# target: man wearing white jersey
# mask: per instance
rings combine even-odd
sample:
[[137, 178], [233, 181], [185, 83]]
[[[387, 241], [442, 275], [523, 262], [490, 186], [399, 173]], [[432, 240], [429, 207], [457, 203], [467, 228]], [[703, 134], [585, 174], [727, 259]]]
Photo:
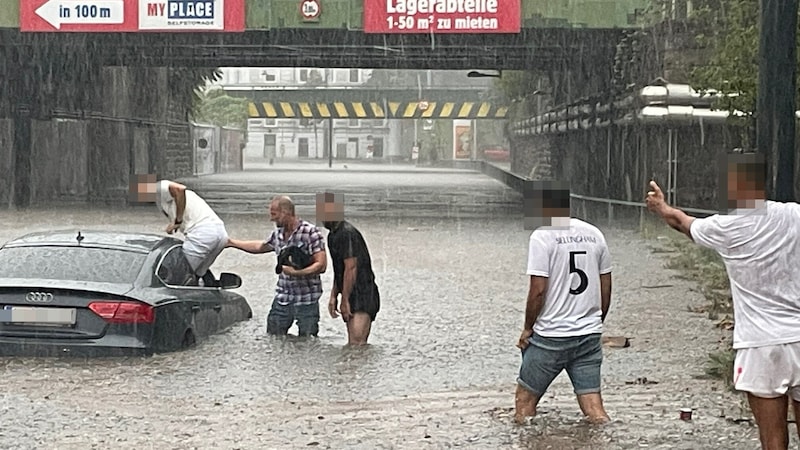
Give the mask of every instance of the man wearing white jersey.
[[734, 310], [733, 348], [737, 350], [733, 377], [735, 389], [746, 392], [759, 429], [762, 449], [788, 449], [789, 438], [786, 422], [788, 405], [787, 396], [791, 398], [796, 417], [800, 417], [800, 263], [800, 205], [765, 200], [766, 166], [762, 154], [747, 153], [728, 155], [726, 165], [720, 168], [720, 193], [727, 201], [722, 213], [705, 218], [694, 218], [666, 204], [662, 191], [654, 181], [650, 182], [651, 189], [646, 198], [648, 209], [657, 214], [671, 227], [683, 233], [699, 245], [715, 250], [723, 259], [729, 278]]
[[537, 217], [546, 222], [533, 231], [530, 237], [527, 270], [530, 280], [523, 330], [517, 345], [523, 351], [515, 401], [517, 422], [522, 423], [526, 417], [535, 416], [538, 402], [555, 378], [564, 370], [569, 374], [581, 411], [591, 423], [602, 423], [610, 420], [602, 404], [601, 389], [601, 366], [603, 357], [601, 343], [602, 325], [610, 306], [611, 294], [611, 257], [603, 234], [597, 227], [570, 216], [570, 198], [568, 188], [535, 188], [533, 195]]
[[206, 202], [194, 192], [181, 184], [167, 180], [160, 180], [155, 187], [155, 199], [157, 207], [170, 220], [165, 231], [169, 234], [179, 231], [184, 234], [183, 251], [196, 276], [203, 279], [203, 286], [212, 287], [220, 285], [209, 268], [228, 243], [228, 235], [223, 222]]

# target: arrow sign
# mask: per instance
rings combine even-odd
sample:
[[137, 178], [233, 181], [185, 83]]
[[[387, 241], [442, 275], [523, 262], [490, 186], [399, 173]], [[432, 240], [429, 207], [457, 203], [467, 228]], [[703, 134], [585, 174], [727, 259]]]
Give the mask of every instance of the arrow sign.
[[122, 24], [124, 20], [124, 5], [123, 0], [49, 0], [38, 8], [35, 13], [55, 28], [61, 30], [61, 25], [68, 24]]

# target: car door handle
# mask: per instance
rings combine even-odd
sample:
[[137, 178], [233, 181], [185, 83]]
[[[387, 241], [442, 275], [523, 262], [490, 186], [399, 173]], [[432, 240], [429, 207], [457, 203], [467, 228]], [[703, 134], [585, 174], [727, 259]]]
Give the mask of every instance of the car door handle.
[[223, 305], [214, 305], [213, 308], [214, 310], [219, 312], [220, 310], [221, 312], [222, 306]]

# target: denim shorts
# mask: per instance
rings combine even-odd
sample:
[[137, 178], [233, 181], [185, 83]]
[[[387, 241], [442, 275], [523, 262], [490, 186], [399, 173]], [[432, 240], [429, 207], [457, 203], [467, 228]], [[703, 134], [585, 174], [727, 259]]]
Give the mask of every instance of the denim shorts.
[[562, 370], [566, 370], [574, 389], [574, 393], [578, 395], [601, 392], [601, 372], [602, 354], [601, 333], [571, 337], [545, 337], [535, 334], [528, 339], [530, 344], [522, 353], [522, 362], [519, 375], [517, 380], [520, 385], [541, 398], [555, 378], [560, 374]]
[[296, 320], [297, 323], [299, 336], [317, 336], [319, 329], [319, 322], [320, 318], [319, 303], [299, 305], [293, 304], [283, 305], [274, 300], [267, 318], [267, 333], [273, 335], [286, 335]]

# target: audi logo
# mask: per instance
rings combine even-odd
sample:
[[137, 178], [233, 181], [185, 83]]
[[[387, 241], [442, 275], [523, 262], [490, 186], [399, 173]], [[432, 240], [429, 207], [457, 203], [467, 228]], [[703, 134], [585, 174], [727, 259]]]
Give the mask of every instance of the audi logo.
[[25, 299], [27, 302], [36, 303], [48, 303], [53, 301], [54, 297], [52, 293], [40, 292], [30, 292], [26, 294]]

